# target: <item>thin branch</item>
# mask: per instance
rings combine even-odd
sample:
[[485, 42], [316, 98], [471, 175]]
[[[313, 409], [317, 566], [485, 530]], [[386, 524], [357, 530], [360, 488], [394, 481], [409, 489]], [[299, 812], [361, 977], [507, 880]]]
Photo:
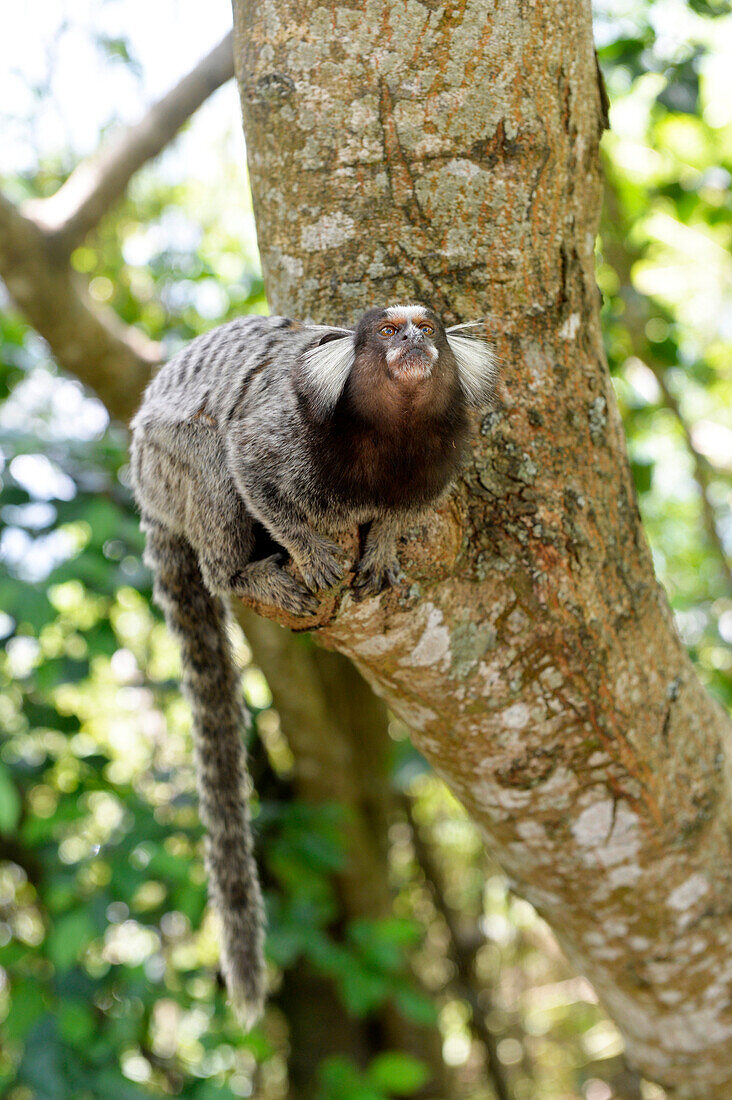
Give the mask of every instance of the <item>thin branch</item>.
[[403, 795], [401, 800], [412, 834], [412, 840], [417, 860], [425, 876], [435, 907], [445, 923], [449, 936], [448, 953], [457, 971], [456, 985], [460, 995], [470, 1006], [472, 1018], [472, 1029], [486, 1051], [486, 1065], [492, 1086], [498, 1100], [511, 1100], [511, 1093], [498, 1055], [496, 1038], [485, 1022], [486, 1008], [481, 1004], [475, 985], [473, 970], [475, 951], [466, 945], [458, 927], [455, 916], [444, 895], [440, 874], [429, 847], [425, 842], [413, 814], [412, 802], [408, 795]]
[[0, 192], [0, 273], [13, 299], [30, 323], [47, 342], [58, 363], [95, 391], [113, 416], [127, 421], [136, 409], [140, 393], [161, 357], [160, 348], [137, 329], [124, 325], [112, 310], [98, 305], [91, 300], [82, 280], [65, 264], [59, 265], [51, 256], [47, 239], [37, 224], [19, 210]]
[[184, 124], [215, 90], [230, 79], [234, 74], [231, 32], [161, 99], [152, 106], [141, 120], [124, 132], [106, 148], [79, 165], [60, 188], [49, 198], [28, 203], [25, 211], [46, 233], [56, 256], [67, 255], [86, 235], [124, 194], [131, 178], [144, 164], [158, 155], [170, 142]]
[[92, 301], [83, 280], [71, 270], [66, 261], [71, 250], [99, 221], [113, 204], [124, 194], [134, 172], [161, 152], [191, 115], [222, 84], [234, 74], [231, 32], [134, 126], [96, 156], [81, 164], [52, 197], [27, 203], [21, 210], [0, 193], [0, 273], [14, 302], [49, 345], [58, 363], [94, 390], [114, 417], [127, 421], [135, 411], [141, 392], [161, 357], [161, 348], [137, 329], [123, 324], [113, 311]]
[[681, 410], [678, 400], [667, 385], [665, 372], [648, 357], [645, 361], [653, 372], [662, 394], [664, 404], [675, 417], [683, 433], [687, 448], [692, 459], [694, 479], [699, 488], [703, 521], [707, 536], [720, 564], [728, 589], [732, 593], [732, 567], [719, 531], [710, 493], [713, 470], [711, 465], [695, 446], [690, 428]]
[[[645, 334], [645, 327], [650, 314], [650, 301], [645, 296], [639, 295], [634, 299], [626, 300], [626, 310], [623, 321], [632, 341], [633, 352], [653, 373], [660, 388], [664, 404], [676, 419], [681, 429], [694, 466], [694, 478], [699, 487], [703, 520], [710, 546], [718, 560], [728, 587], [732, 592], [732, 567], [717, 525], [716, 515], [710, 492], [713, 467], [694, 445], [690, 427], [685, 419], [675, 396], [668, 388], [665, 369], [657, 360], [651, 343]], [[621, 206], [609, 173], [606, 178], [605, 199], [609, 216], [607, 220], [613, 230], [603, 236], [603, 250], [610, 264], [614, 269], [622, 286], [632, 288], [632, 264], [640, 257], [640, 251], [629, 244]]]
[[48, 343], [58, 363], [93, 389], [114, 416], [127, 421], [136, 409], [141, 392], [161, 357], [161, 348], [137, 329], [123, 324], [113, 311], [92, 301], [82, 280], [65, 262], [70, 251], [90, 231], [125, 192], [132, 176], [142, 165], [160, 153], [186, 121], [215, 90], [233, 75], [232, 34], [228, 34], [190, 73], [148, 111], [147, 115], [98, 155], [81, 164], [52, 197], [27, 203], [22, 211], [0, 193], [0, 274], [17, 306]]

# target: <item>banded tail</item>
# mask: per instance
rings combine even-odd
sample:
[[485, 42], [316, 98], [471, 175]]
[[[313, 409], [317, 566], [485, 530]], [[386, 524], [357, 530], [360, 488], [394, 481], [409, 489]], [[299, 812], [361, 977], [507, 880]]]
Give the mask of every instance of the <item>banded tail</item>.
[[212, 595], [204, 584], [194, 550], [183, 540], [143, 515], [142, 526], [146, 534], [145, 561], [154, 573], [154, 599], [164, 612], [168, 628], [181, 644], [182, 688], [191, 705], [201, 818], [207, 830], [206, 863], [209, 879], [209, 894], [221, 921], [221, 964], [230, 1000], [242, 1025], [249, 1030], [262, 1013], [264, 999], [263, 906], [252, 842], [246, 791], [248, 779], [242, 734], [249, 722], [228, 638], [228, 610], [222, 598]]

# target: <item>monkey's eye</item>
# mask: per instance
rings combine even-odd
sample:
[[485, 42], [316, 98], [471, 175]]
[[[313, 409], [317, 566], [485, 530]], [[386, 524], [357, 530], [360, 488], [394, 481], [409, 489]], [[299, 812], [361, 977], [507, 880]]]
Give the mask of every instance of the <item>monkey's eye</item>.
[[383, 337], [390, 337], [394, 335], [397, 330], [395, 326], [388, 324], [382, 326], [379, 330], [379, 334]]
[[418, 325], [419, 330], [429, 336], [434, 335], [434, 328], [430, 323], [424, 322]]

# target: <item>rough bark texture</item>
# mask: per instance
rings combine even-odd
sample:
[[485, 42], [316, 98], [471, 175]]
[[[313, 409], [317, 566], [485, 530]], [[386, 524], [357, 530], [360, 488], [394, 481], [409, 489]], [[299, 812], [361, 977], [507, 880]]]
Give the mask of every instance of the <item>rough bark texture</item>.
[[325, 643], [347, 653], [414, 731], [416, 742], [462, 800], [519, 890], [548, 918], [576, 967], [588, 975], [625, 1035], [631, 1057], [643, 1072], [689, 1098], [730, 1095], [732, 1088], [732, 1004], [729, 771], [730, 723], [700, 685], [679, 642], [641, 530], [620, 425], [602, 352], [592, 258], [601, 187], [597, 154], [602, 111], [586, 0], [526, 2], [379, 0], [324, 7], [311, 0], [236, 0], [235, 46], [261, 252], [272, 311], [324, 321], [350, 321], [367, 305], [405, 299], [426, 301], [451, 321], [486, 316], [505, 365], [501, 407], [476, 430], [472, 464], [452, 502], [406, 540], [401, 552], [408, 584], [358, 606], [347, 595], [320, 633]]

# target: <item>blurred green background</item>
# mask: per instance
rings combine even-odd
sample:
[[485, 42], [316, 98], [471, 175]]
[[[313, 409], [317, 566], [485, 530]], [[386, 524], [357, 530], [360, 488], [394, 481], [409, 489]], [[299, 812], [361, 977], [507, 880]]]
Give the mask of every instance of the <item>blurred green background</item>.
[[[246, 694], [257, 721], [250, 748], [259, 795], [253, 807], [269, 917], [268, 955], [273, 996], [263, 1023], [244, 1038], [227, 1009], [216, 971], [217, 945], [206, 899], [187, 712], [177, 692], [178, 656], [152, 603], [128, 478], [126, 433], [78, 382], [64, 374], [0, 289], [0, 1092], [8, 1100], [177, 1096], [208, 1100], [241, 1097], [364, 1100], [430, 1095], [487, 1100], [659, 1100], [663, 1091], [624, 1072], [621, 1040], [586, 982], [569, 971], [550, 932], [528, 904], [513, 895], [460, 808], [411, 747], [406, 729], [390, 720], [383, 765], [389, 787], [389, 817], [375, 843], [393, 899], [389, 912], [359, 912], [343, 886], [354, 807], [303, 796], [282, 716], [242, 634], [237, 637]], [[597, 260], [605, 338], [646, 529], [682, 635], [704, 681], [725, 705], [732, 706], [732, 517], [732, 19], [728, 4], [711, 0], [605, 0], [595, 6], [597, 48], [611, 99], [611, 130], [602, 140], [608, 188]], [[235, 85], [230, 82], [199, 112], [175, 146], [135, 177], [128, 197], [71, 258], [95, 298], [170, 348], [241, 312], [266, 312], [247, 188]], [[0, 81], [6, 193], [14, 200], [49, 195], [116, 122], [133, 120], [225, 32], [231, 13], [217, 0], [202, 14], [191, 0], [144, 6], [136, 0], [39, 4], [9, 19], [7, 68]], [[298, 638], [291, 653], [328, 680], [307, 638]], [[332, 1021], [310, 1068], [313, 1018], [329, 1013]]]

